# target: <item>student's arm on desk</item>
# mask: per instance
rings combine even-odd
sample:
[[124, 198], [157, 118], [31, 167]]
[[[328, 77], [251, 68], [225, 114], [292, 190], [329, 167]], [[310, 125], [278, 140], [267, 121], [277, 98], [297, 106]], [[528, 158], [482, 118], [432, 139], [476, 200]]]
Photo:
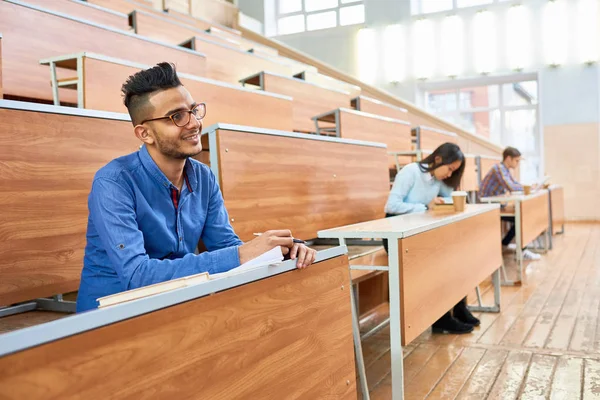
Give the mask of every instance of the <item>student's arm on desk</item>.
[[523, 187], [520, 183], [515, 180], [509, 172], [505, 172], [505, 169], [498, 166], [497, 168], [498, 168], [500, 175], [502, 181], [508, 190], [508, 191], [512, 192], [519, 191], [523, 191]]
[[[126, 284], [125, 290], [137, 288], [160, 282], [204, 272], [215, 273], [224, 272], [240, 265], [238, 253], [238, 245], [207, 252], [197, 255], [190, 253], [179, 259], [173, 260], [165, 260], [151, 259], [145, 250], [143, 234], [139, 229], [137, 224], [133, 193], [130, 188], [109, 179], [99, 178], [94, 181], [89, 199], [90, 217], [106, 250], [111, 263], [122, 281]], [[210, 246], [214, 247], [215, 240], [209, 240]], [[226, 239], [233, 244], [233, 239]]]
[[389, 214], [403, 214], [417, 212], [426, 210], [426, 205], [419, 203], [408, 203], [403, 201], [414, 185], [416, 180], [416, 177], [414, 172], [405, 167], [397, 174], [385, 207], [385, 212]]

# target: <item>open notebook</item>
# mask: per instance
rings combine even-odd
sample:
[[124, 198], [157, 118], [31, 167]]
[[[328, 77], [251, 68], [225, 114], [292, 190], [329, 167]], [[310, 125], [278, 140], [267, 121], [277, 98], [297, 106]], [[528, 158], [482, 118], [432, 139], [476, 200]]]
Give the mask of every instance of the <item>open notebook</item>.
[[222, 278], [235, 275], [252, 269], [277, 264], [282, 262], [284, 258], [280, 247], [278, 246], [227, 272], [210, 275], [206, 272], [171, 280], [150, 285], [126, 291], [103, 297], [98, 299], [99, 305], [99, 309], [105, 307], [130, 301], [162, 293], [185, 287], [192, 286], [210, 280]]

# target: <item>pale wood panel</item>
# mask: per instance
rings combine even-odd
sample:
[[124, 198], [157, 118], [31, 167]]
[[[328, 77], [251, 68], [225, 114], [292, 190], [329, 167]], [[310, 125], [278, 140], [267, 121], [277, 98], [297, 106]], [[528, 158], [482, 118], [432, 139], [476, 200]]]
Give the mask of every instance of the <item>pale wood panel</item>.
[[[181, 82], [190, 92], [197, 102], [205, 102], [207, 106], [207, 114], [203, 122], [204, 126], [209, 126], [215, 123], [227, 123], [290, 131], [292, 127], [292, 104], [290, 100], [263, 95], [262, 93], [218, 85], [213, 83], [180, 77]], [[129, 75], [134, 74], [139, 69], [123, 65], [86, 57], [84, 62], [85, 66], [85, 108], [121, 112], [126, 112], [119, 89]]]
[[499, 223], [499, 209], [491, 211], [454, 223], [419, 234], [401, 240], [400, 268], [401, 290], [402, 344], [409, 343], [452, 307], [471, 290], [500, 266], [502, 262]]
[[0, 305], [77, 290], [82, 264], [87, 218], [87, 198], [95, 172], [113, 158], [135, 151], [140, 143], [134, 136], [129, 122], [14, 110], [0, 109], [0, 179], [4, 182], [0, 190], [0, 272]]
[[584, 370], [583, 374], [584, 378], [583, 389], [583, 400], [600, 399], [600, 361], [596, 360], [588, 359], [584, 361]]
[[476, 368], [467, 381], [466, 381], [457, 398], [461, 400], [466, 399], [484, 399], [491, 389], [496, 377], [500, 371], [509, 352], [500, 350], [488, 350], [479, 362]]
[[384, 148], [371, 147], [306, 139], [218, 130], [218, 151], [221, 187], [233, 227], [242, 240], [250, 240], [255, 232], [260, 232], [270, 229], [291, 229], [296, 237], [307, 239], [317, 237], [317, 231], [353, 223], [384, 217], [384, 205], [388, 195], [389, 180]]
[[404, 109], [394, 106], [388, 104], [383, 102], [363, 96], [359, 96], [359, 111], [361, 111], [369, 113], [388, 117], [396, 119], [405, 120], [409, 121], [409, 116], [408, 112]]
[[457, 143], [457, 136], [450, 133], [429, 129], [428, 127], [420, 126], [420, 130], [419, 134], [420, 138], [420, 145], [419, 149], [432, 151], [444, 143], [450, 142], [451, 143]]
[[167, 9], [171, 9], [180, 13], [189, 15], [191, 10], [191, 6], [190, 1], [192, 0], [164, 0], [163, 3], [165, 8]]
[[[197, 75], [203, 75], [205, 63], [204, 57], [142, 40], [138, 38], [109, 31], [89, 25], [7, 2], [0, 2], [0, 23], [3, 35], [3, 74], [4, 94], [47, 100], [52, 100], [52, 94], [48, 67], [39, 64], [40, 59], [63, 54], [75, 53], [84, 50], [123, 59], [132, 59], [138, 62], [151, 65], [166, 60], [176, 63], [180, 72], [185, 72]], [[75, 102], [76, 97], [74, 91], [65, 91], [64, 101]], [[37, 28], [32, 31], [31, 26]]]
[[195, 17], [201, 17], [210, 21], [213, 21], [228, 27], [232, 27], [237, 24], [239, 11], [237, 7], [229, 2], [218, 0], [194, 0], [192, 3], [192, 15]]
[[444, 376], [446, 372], [464, 350], [460, 347], [440, 347], [428, 362], [423, 369], [416, 374], [412, 380], [406, 382], [405, 387], [405, 400], [414, 400], [423, 399], [427, 397], [432, 387]]
[[3, 91], [2, 72], [3, 69], [2, 64], [2, 56], [3, 58], [2, 49], [2, 38], [0, 34], [0, 99], [3, 98]]
[[70, 314], [56, 312], [44, 311], [31, 311], [25, 313], [17, 314], [0, 318], [0, 334], [9, 332], [44, 323], [63, 318]]
[[466, 148], [466, 152], [473, 154], [482, 155], [488, 156], [501, 157], [502, 153], [502, 151], [497, 151], [486, 146], [484, 146], [474, 141], [469, 141], [469, 145], [467, 150]]
[[496, 399], [500, 400], [511, 399], [517, 399], [522, 385], [523, 380], [526, 375], [527, 369], [531, 359], [532, 354], [528, 352], [515, 351], [511, 351], [508, 356], [504, 365], [500, 373], [497, 378], [488, 398], [489, 400]]
[[527, 373], [527, 376], [524, 382], [520, 398], [524, 400], [529, 399], [536, 399], [547, 398], [549, 394], [551, 386], [551, 380], [557, 359], [555, 356], [533, 354], [531, 361], [531, 364]]
[[474, 156], [465, 155], [465, 167], [462, 179], [460, 185], [461, 190], [468, 191], [476, 191], [479, 189], [478, 184], [478, 172], [477, 167]]
[[83, 19], [103, 25], [112, 27], [123, 30], [128, 30], [129, 27], [127, 15], [119, 15], [94, 7], [89, 6], [86, 2], [63, 0], [27, 0], [26, 3], [57, 12], [61, 12], [77, 18]]
[[454, 364], [449, 368], [447, 372], [427, 398], [432, 400], [435, 399], [439, 399], [444, 400], [450, 398], [455, 398], [486, 352], [484, 349], [466, 348], [461, 354]]
[[319, 86], [309, 84], [299, 79], [288, 79], [264, 72], [263, 90], [286, 95], [293, 97], [294, 109], [294, 130], [305, 132], [315, 132], [315, 123], [311, 118], [340, 107], [347, 107], [350, 103], [351, 95], [347, 93], [330, 90]]
[[292, 76], [292, 68], [263, 57], [224, 45], [218, 42], [211, 41], [210, 35], [193, 28], [144, 12], [137, 11], [134, 17], [136, 33], [172, 44], [177, 45], [193, 38], [195, 50], [204, 54], [207, 58], [206, 72], [203, 76], [234, 84], [239, 84], [239, 80], [263, 70], [268, 70], [288, 76]]
[[528, 244], [532, 242], [536, 237], [549, 228], [548, 192], [544, 190], [544, 193], [521, 202], [521, 225], [522, 223], [521, 247], [523, 248]]
[[[340, 113], [341, 138], [352, 139], [383, 143], [387, 145], [387, 152], [411, 151], [411, 133], [410, 126], [405, 124], [387, 119], [374, 118], [354, 112], [349, 112], [342, 109]], [[392, 156], [387, 156], [389, 168], [395, 169], [395, 158]]]
[[502, 161], [494, 158], [481, 157], [480, 160], [480, 169], [481, 167], [480, 173], [481, 179], [482, 181], [489, 172], [494, 165], [499, 163]]
[[212, 399], [252, 398], [275, 399], [290, 397], [301, 399], [331, 398], [356, 399], [356, 387], [349, 290], [340, 290], [341, 286], [349, 289], [348, 257], [342, 256], [312, 266], [305, 270], [296, 270], [133, 318], [0, 358], [0, 396], [7, 399], [78, 398], [105, 399], [108, 392], [115, 399], [147, 398]]
[[[353, 97], [360, 96], [360, 87], [348, 83], [319, 73], [315, 70], [308, 70], [304, 71], [302, 75], [304, 80], [329, 88], [344, 91], [349, 93]], [[406, 117], [406, 114], [403, 115]]]
[[581, 398], [581, 394], [583, 367], [583, 359], [562, 356], [558, 361], [552, 382], [550, 400], [577, 399]]
[[562, 226], [565, 222], [565, 216], [564, 212], [565, 208], [564, 203], [564, 191], [563, 187], [555, 186], [550, 188], [550, 199], [552, 206], [553, 234], [561, 231]]
[[278, 54], [276, 50], [266, 46], [263, 46], [255, 42], [246, 39], [239, 35], [239, 32], [235, 31], [228, 30], [224, 30], [217, 27], [212, 27], [207, 31], [210, 38], [229, 41], [238, 43], [238, 46], [244, 50], [254, 49], [253, 52], [259, 55], [277, 58]]

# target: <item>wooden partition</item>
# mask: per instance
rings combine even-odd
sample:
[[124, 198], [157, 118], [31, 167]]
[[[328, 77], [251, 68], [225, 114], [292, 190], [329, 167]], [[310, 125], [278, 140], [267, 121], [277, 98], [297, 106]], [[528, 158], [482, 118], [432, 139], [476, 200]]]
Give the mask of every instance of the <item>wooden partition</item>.
[[[291, 98], [284, 96], [261, 91], [252, 90], [208, 79], [180, 73], [179, 77], [182, 83], [190, 92], [197, 102], [203, 102], [207, 104], [207, 114], [203, 122], [205, 126], [220, 122], [238, 124], [248, 124], [259, 127], [273, 129], [292, 130], [292, 103]], [[123, 82], [131, 75], [150, 66], [112, 58], [90, 53], [83, 53], [46, 60], [43, 63], [54, 62], [57, 66], [73, 70], [75, 80], [81, 72], [82, 80], [81, 84], [76, 84], [75, 89], [81, 92], [79, 97], [83, 99], [83, 108], [119, 112], [127, 112], [123, 102], [120, 89]], [[81, 71], [77, 68], [80, 64]]]
[[[457, 144], [458, 136], [454, 133], [433, 128], [424, 126], [418, 126], [412, 129], [413, 135], [415, 142], [415, 148], [422, 150], [427, 149], [432, 151], [442, 144], [448, 142]], [[466, 151], [462, 149], [464, 153]]]
[[267, 69], [286, 76], [292, 76], [294, 70], [290, 66], [267, 57], [261, 56], [228, 46], [217, 43], [202, 36], [194, 36], [180, 43], [180, 46], [202, 52], [207, 55], [207, 70], [205, 76], [214, 79], [238, 85], [241, 80], [249, 75], [255, 74], [263, 70]]
[[479, 180], [478, 165], [477, 156], [470, 154], [465, 154], [465, 167], [463, 175], [460, 186], [461, 190], [468, 191], [479, 191]]
[[499, 207], [482, 214], [399, 240], [400, 276], [400, 293], [402, 332], [402, 346], [410, 343], [453, 306], [477, 285], [497, 270], [502, 263], [502, 255], [500, 249], [501, 236]]
[[522, 229], [521, 240], [521, 248], [525, 248], [530, 243], [537, 238], [540, 234], [549, 229], [549, 195], [547, 190], [544, 190], [534, 195], [525, 196], [521, 202], [521, 225]]
[[3, 71], [2, 62], [2, 56], [3, 58], [2, 49], [2, 32], [0, 32], [0, 99], [4, 98], [3, 97], [3, 93], [2, 74], [2, 69]]
[[[52, 94], [49, 90], [50, 75], [47, 67], [39, 64], [39, 60], [53, 56], [79, 52], [83, 49], [113, 57], [135, 60], [137, 62], [152, 65], [161, 61], [168, 60], [177, 64], [179, 71], [202, 76], [205, 68], [205, 57], [198, 52], [149, 40], [125, 31], [94, 25], [48, 11], [43, 11], [39, 8], [7, 0], [0, 2], [0, 26], [4, 35], [3, 42], [3, 74], [4, 94], [35, 99], [52, 100]], [[64, 95], [67, 102], [76, 103], [76, 95], [71, 91], [66, 91]]]
[[121, 30], [129, 30], [128, 16], [127, 14], [103, 7], [94, 5], [85, 1], [73, 0], [25, 0], [24, 2], [28, 4], [38, 6], [55, 12], [67, 14], [69, 16]]
[[485, 177], [494, 165], [499, 163], [503, 160], [501, 157], [481, 155], [479, 157], [479, 179], [480, 183]]
[[139, 142], [135, 137], [127, 115], [105, 113], [2, 100], [0, 104], [0, 172], [4, 182], [1, 186], [0, 217], [3, 226], [0, 244], [0, 306], [41, 297], [77, 290], [82, 266], [88, 213], [87, 200], [94, 175], [98, 169], [113, 159], [139, 149]]
[[565, 219], [564, 210], [564, 190], [562, 186], [556, 185], [552, 185], [549, 189], [549, 193], [551, 205], [551, 209], [552, 231], [553, 234], [561, 232], [564, 230]]
[[264, 71], [241, 80], [244, 85], [254, 85], [265, 91], [286, 95], [293, 98], [294, 130], [301, 132], [316, 132], [313, 117], [340, 107], [345, 107], [349, 104], [351, 97], [349, 93], [341, 91], [330, 89], [295, 78], [288, 77], [270, 72]]
[[[227, 27], [233, 27], [238, 25], [239, 15], [239, 10], [237, 6], [231, 2], [219, 0], [192, 0], [192, 15], [197, 18], [204, 18], [214, 23], [217, 22], [222, 29], [228, 29], [233, 32], [234, 30]], [[240, 31], [234, 31], [236, 32], [241, 35]]]
[[325, 87], [340, 90], [347, 92], [352, 96], [356, 96], [360, 95], [360, 87], [341, 81], [319, 73], [315, 70], [307, 70], [299, 73], [294, 76], [294, 77]]
[[[357, 399], [351, 317], [350, 288], [347, 256], [339, 255], [319, 262], [304, 270], [293, 269], [246, 283], [239, 283], [239, 279], [225, 278], [119, 305], [85, 313], [31, 328], [0, 336], [0, 398], [20, 400], [65, 399], [130, 399], [134, 398], [213, 399]], [[259, 274], [246, 273], [256, 280]]]
[[206, 129], [210, 148], [211, 168], [219, 179], [220, 185], [233, 227], [242, 240], [250, 240], [255, 232], [262, 232], [269, 229], [291, 229], [295, 237], [307, 239], [315, 238], [318, 230], [384, 217], [384, 207], [389, 191], [389, 180], [386, 150], [384, 145], [285, 132], [263, 130], [240, 126], [219, 124]]
[[[336, 136], [345, 139], [352, 139], [378, 142], [386, 144], [389, 152], [411, 151], [411, 128], [408, 122], [380, 116], [346, 108], [339, 108], [332, 111], [313, 118], [316, 124], [317, 134], [325, 134], [332, 133]], [[333, 124], [335, 131], [331, 132], [328, 131], [322, 132], [320, 126], [323, 122], [329, 124]], [[391, 170], [395, 168], [395, 160], [393, 156], [388, 156], [388, 166]]]
[[378, 100], [362, 95], [351, 100], [351, 105], [355, 110], [402, 120], [408, 120], [409, 116], [406, 109], [382, 102]]
[[234, 41], [238, 43], [240, 48], [247, 51], [254, 49], [253, 53], [269, 57], [277, 57], [278, 54], [277, 50], [271, 48], [246, 39], [241, 36], [238, 31], [233, 31], [227, 30], [217, 27], [209, 27], [206, 31], [211, 37], [216, 38], [221, 40]]

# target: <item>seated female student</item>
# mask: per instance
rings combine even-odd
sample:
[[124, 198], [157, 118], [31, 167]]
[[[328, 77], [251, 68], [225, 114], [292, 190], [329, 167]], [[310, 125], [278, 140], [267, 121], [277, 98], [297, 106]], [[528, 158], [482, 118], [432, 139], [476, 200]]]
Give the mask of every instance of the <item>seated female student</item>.
[[[409, 164], [402, 168], [395, 178], [385, 209], [386, 217], [410, 213], [426, 211], [436, 205], [444, 202], [440, 197], [449, 197], [452, 191], [457, 188], [461, 180], [465, 166], [465, 158], [458, 145], [451, 143], [443, 143], [433, 153], [421, 161]], [[450, 310], [432, 325], [432, 330], [436, 333], [468, 333], [472, 331], [474, 326], [478, 326], [480, 321], [471, 314], [466, 305], [466, 297], [453, 308], [453, 316]], [[387, 241], [384, 240], [384, 247], [387, 252]]]

